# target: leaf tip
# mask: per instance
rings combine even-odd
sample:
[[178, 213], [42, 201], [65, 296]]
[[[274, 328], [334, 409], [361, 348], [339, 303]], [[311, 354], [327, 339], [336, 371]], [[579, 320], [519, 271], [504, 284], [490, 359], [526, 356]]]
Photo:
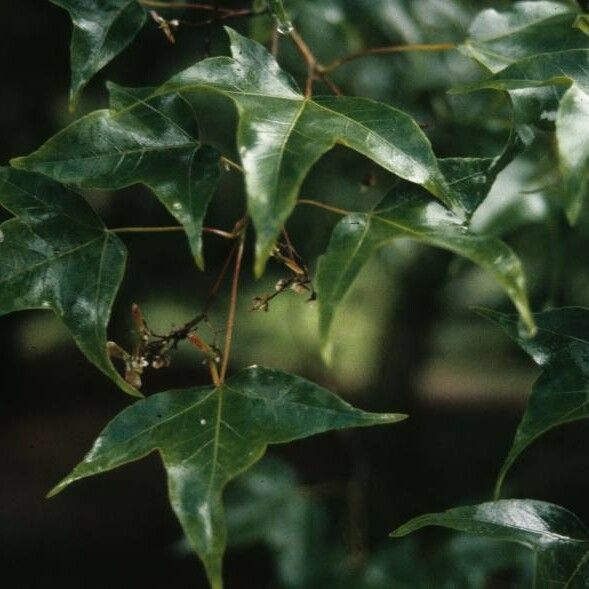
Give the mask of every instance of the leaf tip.
[[381, 419], [383, 423], [395, 423], [403, 421], [409, 418], [409, 414], [388, 413], [382, 414]]
[[484, 318], [489, 320], [498, 322], [502, 318], [505, 316], [504, 314], [489, 308], [480, 306], [475, 306], [471, 308], [475, 313]]
[[48, 499], [55, 497], [57, 495], [67, 487], [71, 481], [67, 478], [59, 482], [59, 483], [49, 490], [45, 497]]
[[321, 344], [320, 351], [321, 357], [324, 363], [327, 367], [331, 367], [333, 364], [333, 343], [328, 340], [327, 336], [321, 335]]
[[20, 157], [13, 158], [9, 160], [9, 163], [11, 167], [18, 169], [26, 169], [27, 167], [26, 163], [27, 157], [25, 156], [18, 156]]

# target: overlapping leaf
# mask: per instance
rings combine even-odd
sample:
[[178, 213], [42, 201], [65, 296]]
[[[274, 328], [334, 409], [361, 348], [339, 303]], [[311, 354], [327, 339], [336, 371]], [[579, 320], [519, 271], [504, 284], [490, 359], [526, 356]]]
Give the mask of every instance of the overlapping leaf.
[[124, 272], [126, 253], [125, 247], [118, 238], [107, 231], [102, 223], [82, 197], [67, 190], [57, 183], [38, 175], [0, 167], [0, 204], [16, 216], [0, 225], [0, 315], [31, 308], [52, 309], [70, 331], [78, 346], [90, 361], [130, 394], [141, 395], [121, 378], [112, 365], [107, 353], [106, 330], [112, 306]]
[[438, 160], [440, 167], [467, 217], [470, 218], [474, 212], [487, 196], [498, 175], [516, 156], [523, 148], [523, 144], [516, 132], [513, 129], [503, 150], [496, 158], [446, 158]]
[[562, 196], [570, 222], [576, 221], [586, 194], [589, 177], [589, 143], [585, 140], [589, 129], [589, 79], [588, 75], [589, 51], [589, 37], [583, 24], [586, 18], [566, 3], [540, 1], [517, 3], [503, 14], [493, 10], [482, 11], [473, 26], [473, 38], [464, 46], [464, 50], [495, 73], [493, 77], [473, 85], [469, 89], [492, 88], [506, 91], [510, 94], [520, 135], [529, 142], [534, 135], [533, 127], [553, 129], [556, 124], [559, 163], [562, 176]]
[[253, 367], [243, 371], [218, 388], [206, 387], [160, 393], [133, 405], [114, 418], [101, 434], [86, 457], [51, 493], [57, 493], [73, 481], [109, 470], [138, 459], [157, 449], [161, 455], [167, 472], [170, 501], [192, 545], [203, 561], [213, 588], [218, 589], [222, 586], [221, 562], [226, 542], [226, 534], [221, 493], [228, 482], [253, 464], [263, 455], [268, 444], [282, 443], [330, 430], [397, 422], [405, 417], [397, 414], [372, 414], [355, 409], [326, 390], [302, 378], [263, 368]]
[[512, 299], [529, 331], [534, 331], [534, 322], [527, 302], [524, 273], [519, 259], [505, 243], [493, 237], [477, 235], [469, 231], [457, 216], [438, 203], [432, 200], [417, 187], [406, 184], [392, 192], [373, 212], [353, 214], [342, 219], [334, 230], [326, 253], [319, 259], [316, 280], [320, 313], [319, 326], [325, 355], [329, 356], [327, 337], [336, 309], [364, 264], [376, 250], [398, 238], [408, 238], [454, 252], [471, 260], [489, 271]]
[[535, 318], [538, 328], [537, 335], [532, 339], [524, 337], [519, 333], [516, 317], [486, 310], [480, 312], [499, 324], [544, 370], [534, 385], [525, 413], [517, 430], [513, 444], [498, 477], [497, 493], [507, 472], [521, 453], [537, 438], [554, 427], [577, 420], [589, 418], [589, 367], [586, 360], [589, 353], [589, 310], [581, 308], [563, 308], [535, 314]]
[[587, 47], [589, 38], [579, 30], [573, 27], [578, 17], [579, 7], [575, 2], [546, 0], [534, 1], [527, 0], [516, 2], [506, 10], [486, 9], [479, 13], [471, 25], [468, 39], [459, 49], [465, 54], [479, 62], [492, 72], [496, 73], [511, 64], [522, 59], [539, 54]]
[[[181, 94], [188, 97], [194, 92], [213, 91], [231, 98], [237, 106], [240, 116], [237, 139], [245, 174], [249, 210], [257, 232], [257, 252], [256, 273], [261, 274], [278, 234], [295, 205], [301, 184], [313, 164], [338, 142], [367, 156], [388, 170], [407, 180], [421, 185], [448, 205], [459, 209], [459, 205], [439, 168], [430, 143], [414, 120], [406, 114], [384, 104], [363, 98], [338, 97], [318, 97], [312, 100], [303, 97], [290, 76], [280, 69], [273, 57], [260, 45], [228, 29], [233, 57], [209, 58], [178, 74], [158, 89], [148, 98], [124, 111], [124, 116], [134, 120], [141, 119], [147, 103], [164, 100], [166, 96]], [[111, 121], [97, 133], [87, 131], [97, 119], [104, 120], [107, 115], [95, 113], [66, 129], [31, 156], [17, 160], [14, 164], [59, 178], [70, 174], [73, 163], [66, 166], [62, 163], [74, 150], [90, 154], [95, 149], [101, 133], [109, 139]], [[83, 183], [92, 182], [93, 171], [78, 168], [77, 181]], [[117, 173], [116, 162], [111, 159], [110, 173]]]
[[427, 526], [440, 526], [480, 536], [522, 544], [536, 552], [536, 567], [534, 587], [538, 589], [551, 589], [555, 587], [565, 587], [569, 589], [586, 589], [589, 576], [589, 529], [572, 513], [559, 506], [539, 501], [529, 500], [502, 500], [477, 505], [451, 509], [445, 512], [424, 515], [413, 519], [396, 530], [392, 535], [398, 537], [406, 535]]
[[70, 105], [74, 105], [82, 89], [93, 76], [130, 44], [144, 24], [146, 17], [145, 11], [136, 0], [51, 0], [51, 2], [67, 10], [72, 18], [73, 26], [70, 53], [71, 69]]
[[136, 90], [110, 85], [112, 109], [96, 111], [80, 119], [51, 139], [36, 152], [25, 158], [18, 158], [10, 162], [16, 167], [42, 173], [62, 182], [103, 189], [117, 189], [136, 183], [142, 183], [150, 187], [169, 211], [183, 226], [187, 234], [192, 252], [199, 266], [203, 267], [202, 248], [202, 226], [207, 207], [219, 179], [219, 154], [212, 148], [202, 145], [198, 139], [198, 128], [194, 113], [189, 103], [176, 93], [159, 96], [149, 97], [150, 89]]

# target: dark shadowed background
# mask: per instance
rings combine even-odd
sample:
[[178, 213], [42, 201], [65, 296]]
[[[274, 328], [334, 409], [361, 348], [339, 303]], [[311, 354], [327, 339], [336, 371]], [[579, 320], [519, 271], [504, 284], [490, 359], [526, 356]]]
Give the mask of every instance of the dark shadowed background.
[[[320, 361], [315, 325], [316, 309], [294, 294], [286, 294], [265, 313], [248, 313], [250, 299], [271, 289], [280, 275], [276, 265], [259, 282], [252, 278], [250, 255], [242, 286], [232, 370], [254, 362], [292, 371], [324, 384], [362, 408], [410, 413], [410, 419], [395, 427], [326, 435], [271, 450], [272, 459], [230, 490], [228, 516], [233, 541], [225, 566], [229, 589], [289, 587], [515, 587], [526, 586], [530, 559], [512, 548], [431, 530], [405, 541], [388, 539], [386, 534], [412, 516], [490, 498], [495, 476], [507, 451], [537, 369], [498, 329], [473, 313], [474, 304], [510, 311], [508, 302], [483, 272], [437, 251], [402, 243], [382, 251], [362, 274], [347, 299], [334, 333], [335, 359], [330, 369]], [[155, 456], [95, 479], [83, 481], [50, 501], [44, 494], [82, 457], [106, 422], [131, 401], [86, 361], [52, 314], [36, 311], [0, 318], [1, 380], [0, 441], [0, 577], [18, 588], [205, 587], [200, 565], [183, 544], [181, 531], [167, 503], [163, 469]], [[0, 93], [0, 155], [2, 163], [30, 152], [78, 115], [106, 105], [105, 80], [127, 85], [154, 85], [206, 55], [227, 50], [221, 27], [179, 27], [176, 45], [170, 45], [154, 23], [149, 22], [135, 43], [90, 84], [75, 115], [67, 110], [69, 22], [66, 12], [44, 0], [1, 1], [3, 75]], [[477, 67], [456, 52], [442, 54], [373, 56], [339, 69], [335, 79], [347, 93], [373, 97], [407, 110], [423, 124], [438, 156], [495, 155], [509, 132], [509, 105], [500, 95], [483, 93], [451, 98], [445, 90], [481, 75]], [[588, 304], [587, 217], [572, 231], [561, 221], [541, 198], [514, 200], [543, 170], [532, 154], [509, 165], [477, 217], [479, 227], [496, 227], [503, 214], [522, 224], [504, 236], [524, 260], [536, 310], [549, 303]], [[290, 4], [299, 29], [322, 62], [365, 47], [412, 42], [461, 41], [476, 10], [490, 3], [452, 0], [293, 0]], [[165, 330], [189, 320], [201, 307], [228, 246], [221, 239], [206, 237], [207, 274], [196, 271], [182, 235], [124, 236], [130, 254], [127, 273], [113, 313], [110, 336], [127, 347], [131, 344], [130, 304], [137, 301], [153, 326]], [[513, 469], [505, 490], [508, 496], [538, 498], [565, 506], [589, 522], [586, 440], [589, 426], [580, 422], [557, 429], [534, 444]], [[301, 194], [348, 208], [366, 208], [384, 194], [394, 179], [357, 154], [338, 148], [318, 162]], [[148, 191], [136, 186], [116, 193], [84, 192], [109, 226], [172, 224], [172, 220]], [[327, 212], [297, 209], [288, 225], [292, 241], [311, 267], [326, 245], [334, 218]], [[208, 374], [196, 355], [183, 348], [168, 370], [147, 374], [145, 392], [208, 383]], [[233, 138], [235, 118], [231, 105], [209, 97], [201, 122], [204, 136], [236, 160]], [[241, 177], [228, 171], [211, 207], [207, 224], [229, 228], [244, 205]], [[305, 72], [287, 38], [279, 40], [279, 62], [300, 78]], [[231, 22], [237, 28], [267, 43], [269, 19]], [[222, 326], [223, 297], [215, 324]]]

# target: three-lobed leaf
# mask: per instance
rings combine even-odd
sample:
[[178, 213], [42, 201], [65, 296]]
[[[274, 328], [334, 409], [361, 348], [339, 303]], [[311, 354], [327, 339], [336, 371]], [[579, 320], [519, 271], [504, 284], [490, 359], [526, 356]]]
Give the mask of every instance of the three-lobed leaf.
[[135, 0], [51, 0], [51, 2], [69, 11], [73, 24], [73, 28], [70, 51], [71, 71], [70, 105], [74, 106], [82, 89], [94, 75], [129, 45], [146, 22], [146, 14], [144, 8]]
[[557, 309], [535, 314], [537, 333], [534, 338], [524, 337], [519, 331], [516, 317], [487, 310], [479, 311], [485, 316], [499, 324], [533, 359], [544, 370], [535, 383], [524, 415], [519, 425], [511, 448], [499, 474], [497, 485], [497, 494], [500, 489], [507, 472], [522, 452], [537, 438], [554, 427], [589, 417], [589, 367], [586, 360], [589, 349], [589, 310], [576, 307]]
[[328, 335], [337, 308], [363, 266], [376, 250], [399, 238], [408, 238], [461, 255], [488, 270], [505, 290], [519, 311], [528, 331], [534, 331], [534, 321], [530, 311], [526, 294], [524, 273], [520, 261], [510, 248], [497, 238], [475, 234], [468, 230], [458, 217], [440, 204], [432, 200], [417, 187], [406, 184], [394, 191], [373, 212], [352, 214], [342, 219], [334, 229], [326, 253], [319, 259], [316, 279], [319, 307], [319, 328], [325, 356], [329, 356]]
[[61, 185], [42, 176], [8, 168], [0, 168], [0, 205], [16, 216], [0, 225], [0, 315], [26, 309], [52, 309], [70, 331], [78, 346], [89, 360], [127, 392], [136, 396], [140, 394], [123, 380], [113, 366], [108, 356], [106, 331], [112, 306], [124, 272], [127, 251], [118, 237], [108, 232], [100, 220], [82, 197], [66, 189]]
[[219, 176], [219, 154], [212, 148], [201, 144], [198, 138], [198, 126], [191, 105], [182, 97], [175, 93], [150, 97], [150, 89], [129, 89], [110, 84], [111, 109], [96, 111], [83, 117], [56, 135], [30, 156], [12, 160], [12, 166], [45, 174], [61, 182], [102, 189], [116, 189], [137, 183], [148, 185], [168, 210], [182, 225], [187, 235], [192, 252], [198, 265], [203, 268], [202, 243], [202, 227], [206, 210], [217, 184]]
[[[280, 69], [274, 58], [264, 47], [228, 29], [233, 57], [217, 57], [204, 60], [176, 75], [146, 98], [125, 110], [124, 116], [136, 120], [141, 118], [146, 104], [180, 94], [188, 100], [193, 92], [213, 91], [230, 98], [239, 110], [237, 141], [244, 169], [249, 211], [257, 233], [256, 274], [261, 274], [277, 237], [295, 205], [302, 182], [315, 162], [338, 143], [356, 150], [400, 177], [423, 186], [449, 206], [460, 210], [459, 203], [440, 170], [429, 140], [410, 116], [387, 105], [364, 98], [346, 97], [318, 97], [311, 100], [302, 95], [290, 75]], [[94, 113], [69, 127], [30, 156], [16, 160], [15, 165], [63, 179], [72, 166], [59, 163], [70, 158], [73, 151], [89, 153], [96, 149], [95, 142], [106, 143], [113, 132], [111, 120], [107, 118], [99, 132], [87, 131], [97, 118], [104, 120], [107, 115]], [[84, 184], [96, 184], [92, 169], [79, 170], [74, 180]], [[116, 173], [120, 168], [116, 154], [111, 153], [110, 174]], [[101, 133], [107, 139], [100, 141]]]
[[453, 508], [441, 513], [422, 515], [408, 522], [393, 532], [393, 537], [401, 537], [427, 526], [440, 526], [480, 536], [517, 543], [532, 549], [536, 554], [536, 567], [534, 587], [538, 589], [551, 589], [555, 587], [565, 587], [569, 589], [586, 589], [589, 576], [589, 530], [574, 514], [559, 506], [544, 502], [532, 500], [502, 500], [471, 506]]
[[241, 372], [219, 387], [204, 387], [160, 393], [134, 404], [115, 417], [103, 431], [86, 457], [50, 494], [55, 494], [76, 480], [107, 471], [140, 458], [155, 450], [160, 452], [168, 477], [168, 487], [171, 504], [190, 542], [203, 561], [212, 586], [217, 589], [222, 586], [222, 558], [226, 543], [226, 531], [221, 494], [226, 484], [261, 458], [268, 444], [282, 443], [330, 430], [393, 423], [404, 419], [404, 415], [367, 413], [354, 408], [326, 390], [302, 378], [269, 369], [253, 367]]

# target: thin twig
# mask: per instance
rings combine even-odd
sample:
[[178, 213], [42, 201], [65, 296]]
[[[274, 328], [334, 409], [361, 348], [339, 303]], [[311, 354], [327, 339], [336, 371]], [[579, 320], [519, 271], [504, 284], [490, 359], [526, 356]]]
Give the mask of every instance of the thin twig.
[[270, 51], [273, 57], [276, 59], [278, 54], [279, 46], [280, 35], [278, 31], [277, 27], [274, 27], [272, 31], [271, 43], [270, 47]]
[[288, 233], [285, 227], [283, 227], [282, 233], [283, 233], [289, 254], [291, 258], [295, 258], [295, 251], [291, 241]]
[[385, 54], [407, 52], [434, 52], [452, 50], [456, 48], [455, 43], [437, 43], [435, 44], [415, 44], [388, 46], [382, 47], [370, 48], [362, 51], [356, 52], [335, 60], [328, 65], [323, 67], [319, 66], [319, 72], [325, 74], [329, 73], [343, 65], [353, 60], [376, 54]]
[[167, 2], [155, 0], [138, 0], [141, 5], [148, 7], [164, 9], [180, 9], [217, 12], [225, 14], [233, 13], [238, 11], [227, 8], [220, 8], [215, 5], [199, 3], [171, 2]]
[[229, 358], [231, 349], [235, 323], [237, 300], [239, 277], [243, 258], [245, 239], [245, 229], [241, 233], [236, 256], [233, 276], [231, 290], [229, 309], [226, 326], [225, 341], [221, 368], [219, 376], [219, 382], [223, 385], [229, 364]]
[[307, 78], [305, 86], [305, 97], [310, 97], [312, 93], [313, 82], [314, 82], [317, 70], [317, 61], [314, 55], [304, 40], [294, 28], [290, 31], [289, 36], [294, 44], [307, 66]]
[[202, 310], [202, 314], [207, 314], [211, 307], [219, 291], [230, 264], [237, 250], [238, 244], [235, 244], [230, 251], [226, 258], [222, 268], [213, 286], [208, 295]]
[[222, 384], [220, 378], [217, 366], [215, 362], [213, 360], [209, 359], [208, 361], [208, 365], [211, 376], [211, 378], [215, 387], [218, 387]]
[[317, 201], [309, 199], [299, 199], [296, 204], [304, 204], [313, 206], [327, 210], [334, 213], [342, 215], [347, 215], [354, 214], [355, 211], [352, 211], [340, 208]]
[[337, 96], [339, 96], [343, 95], [343, 93], [339, 87], [325, 74], [320, 74], [320, 76], [322, 80], [333, 94]]
[[184, 231], [184, 228], [181, 226], [171, 226], [149, 227], [132, 226], [130, 227], [125, 227], [113, 228], [109, 229], [110, 232], [115, 233], [164, 233]]
[[267, 14], [267, 10], [257, 12], [249, 9], [243, 9], [241, 10], [236, 10], [230, 13], [224, 13], [202, 21], [195, 22], [181, 19], [176, 19], [179, 24], [191, 27], [198, 27], [209, 26], [213, 24], [227, 20], [237, 19], [240, 18], [255, 17]]
[[[122, 227], [109, 229], [110, 232], [119, 234], [126, 233], [163, 233], [180, 232], [185, 231], [185, 228], [181, 226], [156, 226], [152, 227], [134, 226]], [[234, 239], [238, 237], [234, 234], [220, 229], [207, 227], [202, 228], [203, 233], [213, 234], [228, 239]]]
[[244, 168], [239, 164], [228, 158], [224, 156], [221, 156], [220, 160], [222, 164], [223, 164], [229, 168], [232, 168], [242, 173], [244, 172]]

